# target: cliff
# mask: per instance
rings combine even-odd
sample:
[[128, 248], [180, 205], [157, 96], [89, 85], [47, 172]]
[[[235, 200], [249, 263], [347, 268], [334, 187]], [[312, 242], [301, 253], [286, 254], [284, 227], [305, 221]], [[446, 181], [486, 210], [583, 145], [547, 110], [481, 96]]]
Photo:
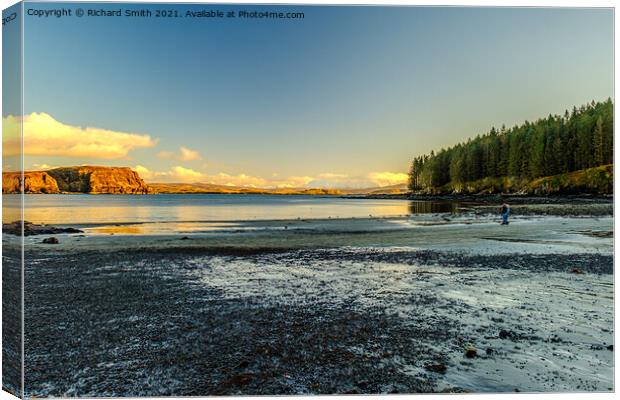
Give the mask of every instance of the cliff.
[[[78, 167], [67, 167], [57, 168], [46, 171], [25, 171], [24, 176], [24, 187], [26, 193], [78, 193], [101, 194], [147, 194], [149, 190], [146, 184], [135, 171], [125, 167], [80, 166]], [[16, 172], [3, 173], [2, 193], [19, 193], [20, 173]]]
[[[26, 193], [61, 193], [56, 180], [46, 172], [40, 171], [33, 171], [31, 172], [26, 172], [24, 178], [25, 176], [24, 188]], [[2, 193], [18, 193], [20, 190], [21, 172], [8, 172], [2, 174]]]

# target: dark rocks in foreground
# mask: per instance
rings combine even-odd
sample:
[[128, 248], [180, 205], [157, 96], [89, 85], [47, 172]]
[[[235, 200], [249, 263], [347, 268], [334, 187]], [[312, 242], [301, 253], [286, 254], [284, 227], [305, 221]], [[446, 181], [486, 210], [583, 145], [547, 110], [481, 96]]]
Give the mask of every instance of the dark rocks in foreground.
[[[469, 389], [456, 386], [449, 378], [465, 368], [484, 368], [484, 363], [503, 359], [522, 360], [518, 354], [505, 356], [505, 349], [547, 342], [548, 330], [530, 331], [518, 321], [490, 317], [491, 324], [480, 331], [468, 328], [482, 325], [446, 318], [447, 309], [462, 316], [464, 311], [478, 319], [478, 311], [460, 302], [444, 302], [431, 291], [404, 293], [386, 303], [373, 301], [361, 307], [365, 294], [340, 302], [311, 293], [292, 302], [286, 296], [274, 302], [256, 295], [232, 296], [220, 287], [202, 284], [203, 272], [212, 267], [210, 256], [225, 255], [230, 264], [252, 262], [280, 265], [317, 265], [326, 260], [377, 262], [412, 265], [440, 265], [460, 267], [465, 278], [475, 269], [531, 270], [533, 280], [539, 273], [558, 270], [568, 274], [573, 266], [589, 273], [613, 273], [613, 255], [587, 254], [555, 254], [475, 255], [421, 251], [383, 251], [376, 249], [349, 251], [341, 248], [304, 250], [246, 249], [240, 251], [199, 248], [154, 249], [138, 248], [123, 251], [66, 249], [33, 247], [25, 249], [25, 258], [37, 262], [36, 268], [25, 268], [25, 366], [26, 396], [55, 397], [266, 395], [307, 394], [464, 392]], [[393, 305], [445, 311], [439, 313], [412, 312], [403, 317]], [[494, 350], [481, 337], [499, 337], [514, 343], [493, 342]], [[548, 342], [568, 349], [575, 345], [552, 337]], [[403, 365], [415, 366], [417, 373], [402, 369]], [[536, 372], [541, 380], [555, 377]], [[514, 390], [511, 383], [496, 390]], [[602, 351], [611, 341], [600, 344]], [[49, 257], [64, 254], [72, 257]]]
[[444, 364], [426, 364], [425, 367], [426, 370], [433, 372], [444, 374], [447, 370], [447, 366]]
[[[126, 253], [78, 252], [74, 263], [56, 256], [34, 268], [26, 268], [26, 365], [27, 395], [48, 397], [67, 396], [165, 396], [322, 394], [365, 393], [427, 393], [436, 390], [435, 384], [448, 360], [437, 350], [422, 343], [412, 346], [411, 338], [433, 338], [446, 343], [453, 335], [454, 326], [441, 318], [430, 324], [421, 316], [405, 324], [397, 314], [379, 305], [362, 311], [343, 305], [319, 302], [310, 307], [293, 304], [267, 304], [255, 299], [227, 299], [216, 289], [194, 284], [191, 275], [194, 267], [178, 260], [188, 258], [181, 254], [163, 257], [138, 250]], [[436, 365], [426, 374], [416, 376], [399, 371], [400, 362]], [[28, 259], [40, 258], [43, 253], [28, 251]], [[53, 369], [62, 360], [63, 369]], [[113, 269], [100, 270], [107, 264]], [[78, 381], [74, 376], [87, 377]]]
[[[39, 235], [71, 233], [83, 233], [83, 231], [75, 228], [62, 228], [46, 225], [35, 224], [28, 221], [23, 221], [23, 235], [28, 236]], [[22, 235], [22, 221], [15, 221], [11, 223], [3, 224], [2, 229], [2, 233], [10, 234], [18, 236]]]

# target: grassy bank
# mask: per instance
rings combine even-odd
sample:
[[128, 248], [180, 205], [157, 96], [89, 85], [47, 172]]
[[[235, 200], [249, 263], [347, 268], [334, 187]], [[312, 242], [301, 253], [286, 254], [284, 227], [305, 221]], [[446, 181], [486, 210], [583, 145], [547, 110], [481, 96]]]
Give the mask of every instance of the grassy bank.
[[572, 172], [539, 178], [532, 180], [513, 177], [499, 177], [489, 178], [463, 183], [450, 183], [440, 187], [423, 190], [415, 193], [436, 195], [449, 194], [494, 194], [505, 193], [539, 195], [557, 195], [580, 194], [606, 195], [613, 194], [613, 163], [607, 165]]

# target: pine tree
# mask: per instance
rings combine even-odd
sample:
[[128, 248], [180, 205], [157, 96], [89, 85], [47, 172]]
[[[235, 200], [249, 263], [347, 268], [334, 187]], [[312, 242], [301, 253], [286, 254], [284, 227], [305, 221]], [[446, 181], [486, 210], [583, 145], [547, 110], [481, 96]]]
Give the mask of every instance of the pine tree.
[[606, 160], [605, 153], [605, 136], [603, 128], [603, 120], [601, 116], [599, 116], [596, 121], [596, 125], [593, 137], [594, 157], [594, 161], [596, 165], [600, 165], [604, 164]]

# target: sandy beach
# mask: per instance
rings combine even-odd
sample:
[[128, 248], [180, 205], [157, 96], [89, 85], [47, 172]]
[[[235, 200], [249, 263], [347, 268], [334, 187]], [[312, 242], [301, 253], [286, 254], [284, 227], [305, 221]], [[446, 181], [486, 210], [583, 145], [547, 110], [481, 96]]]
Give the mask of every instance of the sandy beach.
[[[576, 212], [569, 216], [522, 212], [505, 227], [481, 208], [457, 214], [428, 214], [406, 217], [190, 223], [144, 227], [139, 224], [82, 227], [84, 234], [59, 234], [57, 246], [41, 243], [45, 236], [26, 237], [26, 389], [30, 396], [70, 396], [361, 393], [613, 391], [613, 220], [609, 203], [606, 213]], [[4, 247], [10, 249], [16, 237], [3, 235]]]

